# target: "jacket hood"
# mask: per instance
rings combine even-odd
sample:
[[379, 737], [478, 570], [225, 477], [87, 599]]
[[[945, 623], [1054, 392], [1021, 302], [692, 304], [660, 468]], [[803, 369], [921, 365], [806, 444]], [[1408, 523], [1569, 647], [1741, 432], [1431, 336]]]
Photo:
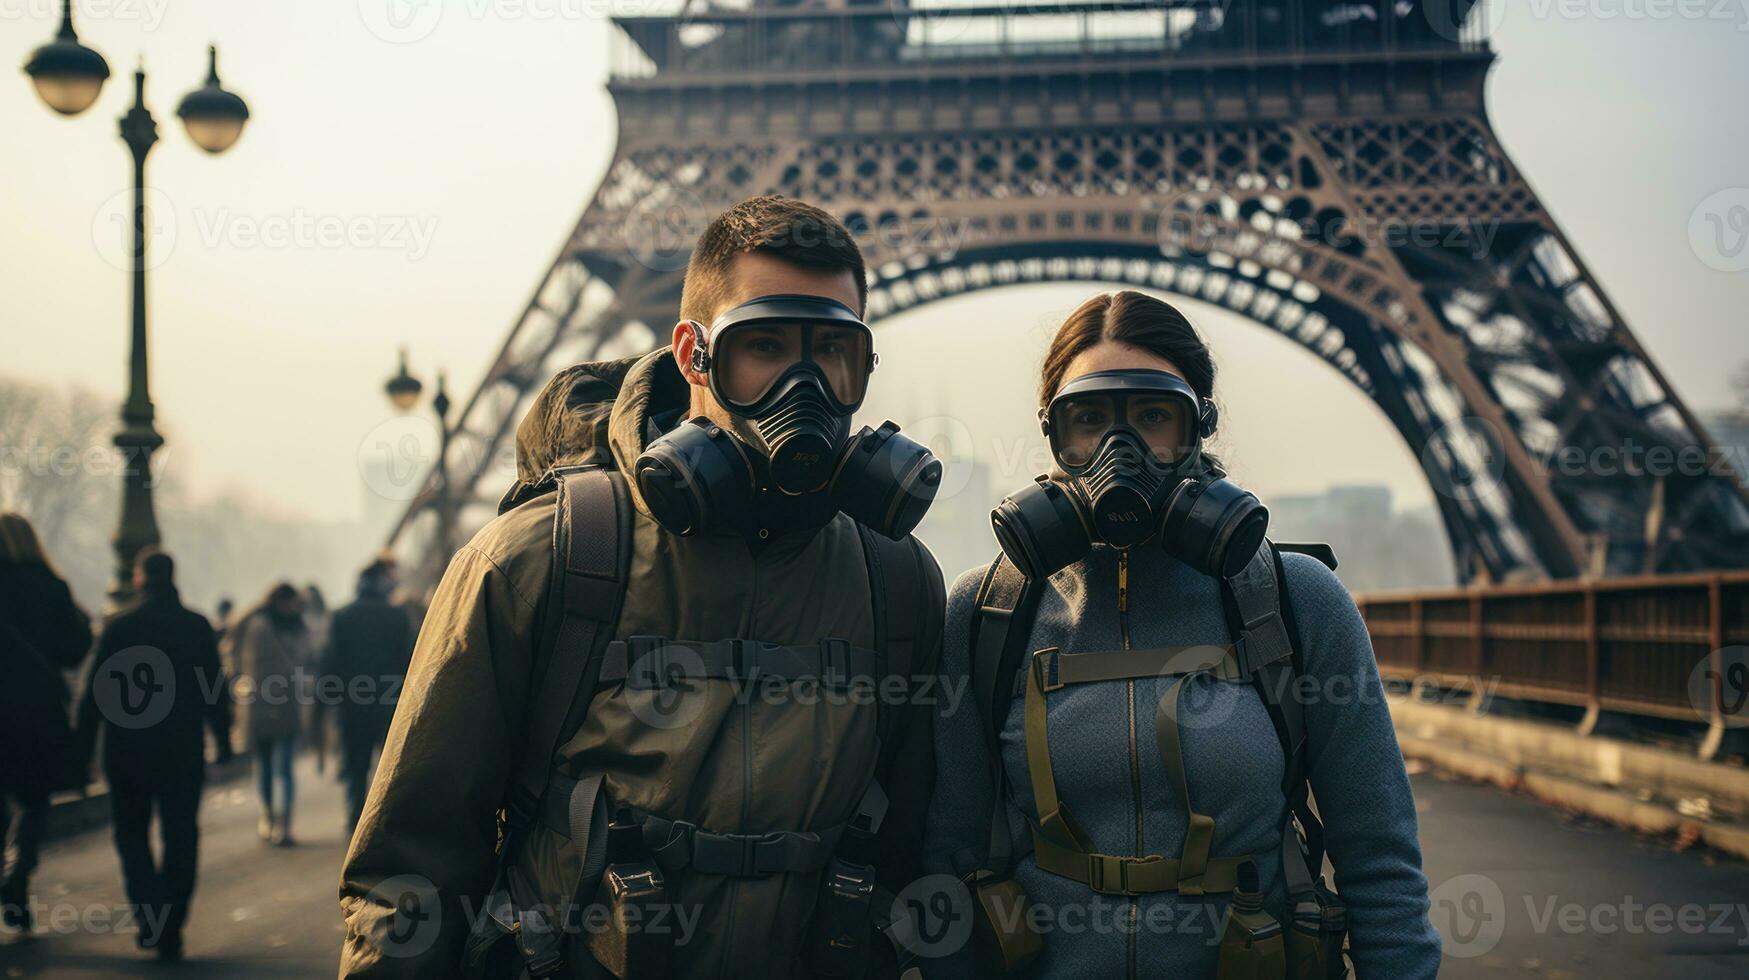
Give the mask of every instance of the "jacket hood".
[[555, 375], [536, 397], [516, 431], [517, 480], [500, 501], [500, 513], [553, 489], [552, 468], [591, 462], [614, 467], [627, 477], [634, 503], [647, 516], [648, 510], [631, 477], [634, 465], [654, 433], [650, 418], [672, 412], [684, 412], [690, 404], [689, 387], [675, 364], [669, 347], [635, 357], [573, 365]]

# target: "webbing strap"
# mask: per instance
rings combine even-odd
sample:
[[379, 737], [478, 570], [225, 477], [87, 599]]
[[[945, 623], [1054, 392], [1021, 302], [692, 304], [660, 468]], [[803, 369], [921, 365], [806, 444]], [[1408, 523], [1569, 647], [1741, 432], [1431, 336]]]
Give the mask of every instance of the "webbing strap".
[[988, 568], [979, 588], [971, 629], [971, 675], [982, 728], [991, 786], [990, 826], [984, 865], [991, 871], [1006, 872], [1015, 847], [1007, 817], [1007, 781], [1002, 759], [1000, 735], [1012, 703], [1012, 689], [1039, 594], [1039, 585], [1028, 580], [1004, 555], [999, 555]]
[[[1077, 849], [1061, 847], [1038, 835], [1034, 835], [1034, 859], [1042, 870], [1083, 883], [1093, 890], [1105, 894], [1137, 895], [1178, 890], [1182, 876], [1181, 861], [1156, 855], [1137, 857], [1091, 854]], [[1243, 857], [1210, 859], [1201, 872], [1201, 890], [1192, 894], [1220, 894], [1236, 890], [1238, 868], [1253, 858]]]
[[[1276, 730], [1284, 758], [1282, 789], [1287, 809], [1282, 835], [1284, 879], [1290, 894], [1301, 895], [1311, 892], [1323, 860], [1322, 825], [1308, 801], [1306, 738], [1304, 708], [1294, 687], [1300, 670], [1293, 638], [1298, 635], [1278, 548], [1267, 542], [1241, 573], [1223, 582], [1223, 604], [1227, 611], [1230, 629], [1243, 647], [1257, 654], [1253, 667], [1253, 681]], [[1295, 826], [1296, 819], [1305, 833], [1304, 842]]]
[[[1159, 856], [1123, 857], [1093, 853], [1057, 793], [1049, 748], [1046, 692], [1064, 686], [1052, 675], [1052, 668], [1069, 659], [1053, 647], [1034, 653], [1026, 672], [1025, 727], [1027, 764], [1038, 817], [1034, 835], [1034, 856], [1040, 868], [1087, 884], [1095, 891], [1117, 894], [1176, 891], [1189, 896], [1231, 891], [1236, 885], [1238, 867], [1250, 857], [1210, 858], [1214, 827], [1213, 818], [1192, 812], [1177, 725], [1177, 699], [1184, 681], [1196, 673], [1178, 675], [1161, 700], [1156, 721], [1161, 754], [1186, 803], [1188, 821], [1183, 851], [1177, 860]], [[1203, 647], [1198, 655], [1205, 660], [1223, 648]]]
[[1246, 678], [1238, 663], [1234, 646], [1198, 645], [1161, 647], [1135, 650], [1065, 653], [1056, 648], [1037, 651], [1034, 656], [1045, 660], [1044, 689], [1047, 693], [1064, 686], [1112, 681], [1170, 677], [1206, 673], [1221, 680], [1235, 681]]
[[1188, 895], [1204, 894], [1204, 883], [1215, 827], [1213, 817], [1195, 812], [1192, 804], [1183, 754], [1178, 721], [1178, 700], [1188, 675], [1175, 678], [1159, 701], [1156, 713], [1156, 739], [1163, 763], [1176, 784], [1183, 802], [1187, 821], [1179, 867], [1178, 892]]
[[657, 689], [683, 679], [728, 679], [751, 680], [767, 676], [785, 680], [817, 679], [831, 684], [878, 683], [883, 677], [885, 658], [877, 652], [856, 647], [839, 638], [824, 638], [811, 644], [787, 645], [740, 639], [727, 639], [705, 642], [673, 640], [655, 636], [637, 636], [607, 644], [597, 681], [602, 687], [623, 682], [631, 689]]
[[673, 875], [688, 869], [696, 873], [732, 877], [761, 877], [782, 873], [803, 873], [821, 870], [829, 861], [845, 826], [839, 825], [817, 832], [780, 831], [752, 834], [714, 832], [687, 821], [677, 821], [627, 808], [624, 812], [641, 821], [644, 837], [652, 856], [665, 871]]
[[1249, 675], [1268, 665], [1291, 660], [1293, 647], [1281, 610], [1279, 587], [1273, 547], [1262, 547], [1239, 573], [1226, 580], [1226, 587], [1236, 609], [1239, 629], [1234, 638], [1245, 674]]
[[557, 609], [549, 605], [547, 615], [560, 617], [553, 645], [542, 653], [545, 661], [534, 678], [532, 716], [513, 784], [512, 809], [529, 814], [542, 798], [551, 774], [553, 758], [564, 738], [566, 723], [592, 663], [598, 665], [602, 643], [610, 636], [621, 611], [629, 560], [632, 510], [623, 477], [616, 472], [593, 469], [559, 473], [554, 535], [554, 590], [563, 600]]
[[1047, 650], [1036, 653], [1027, 669], [1027, 687], [1024, 708], [1024, 722], [1027, 764], [1038, 818], [1038, 834], [1061, 848], [1085, 853], [1088, 848], [1063, 810], [1055, 784], [1048, 740], [1048, 708], [1045, 697], [1047, 653], [1055, 652]]

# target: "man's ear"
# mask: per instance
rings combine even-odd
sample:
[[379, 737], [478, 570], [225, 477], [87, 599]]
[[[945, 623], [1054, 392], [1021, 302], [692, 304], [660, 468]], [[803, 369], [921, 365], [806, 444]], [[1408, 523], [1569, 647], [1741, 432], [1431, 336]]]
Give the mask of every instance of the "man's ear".
[[671, 344], [676, 364], [683, 376], [690, 385], [697, 387], [708, 387], [708, 379], [704, 373], [695, 369], [693, 363], [698, 344], [699, 334], [699, 327], [690, 320], [681, 320], [676, 323], [673, 331]]

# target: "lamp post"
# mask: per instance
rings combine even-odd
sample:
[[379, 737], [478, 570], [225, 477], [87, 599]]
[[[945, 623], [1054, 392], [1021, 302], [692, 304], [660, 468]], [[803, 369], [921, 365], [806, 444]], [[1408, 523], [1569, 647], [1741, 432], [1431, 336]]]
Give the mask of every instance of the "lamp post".
[[[152, 500], [150, 457], [165, 442], [154, 426], [155, 414], [149, 391], [146, 291], [147, 249], [144, 163], [158, 138], [156, 122], [144, 102], [145, 72], [134, 71], [134, 104], [120, 119], [120, 134], [131, 155], [133, 164], [132, 289], [128, 391], [121, 413], [122, 426], [113, 441], [125, 458], [121, 518], [113, 541], [117, 564], [109, 598], [118, 606], [133, 598], [132, 565], [140, 550], [161, 541]], [[54, 40], [36, 49], [23, 67], [46, 106], [63, 115], [76, 116], [94, 103], [111, 71], [102, 55], [79, 42], [73, 25], [71, 0], [64, 0], [62, 25]], [[221, 87], [216, 70], [216, 48], [209, 47], [209, 76], [206, 85], [183, 99], [177, 111], [191, 140], [208, 153], [219, 154], [236, 142], [249, 115], [245, 101]]]
[[[438, 520], [437, 534], [440, 553], [447, 556], [453, 550], [453, 514], [447, 458], [450, 435], [446, 417], [452, 405], [446, 390], [445, 375], [440, 371], [437, 377], [437, 387], [432, 400], [432, 407], [437, 417], [439, 433], [439, 450], [435, 465], [437, 480], [437, 493], [436, 508]], [[424, 385], [408, 371], [407, 353], [404, 347], [400, 352], [398, 370], [384, 385], [384, 390], [394, 408], [402, 412], [411, 411], [417, 404]]]

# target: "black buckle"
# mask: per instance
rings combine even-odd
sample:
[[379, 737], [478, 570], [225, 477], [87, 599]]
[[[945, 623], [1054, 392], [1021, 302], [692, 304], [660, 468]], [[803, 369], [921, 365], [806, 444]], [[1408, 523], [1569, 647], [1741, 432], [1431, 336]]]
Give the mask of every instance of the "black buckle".
[[556, 975], [563, 964], [561, 947], [557, 937], [558, 932], [537, 908], [514, 912], [514, 924], [517, 946], [525, 961], [529, 975], [537, 980]]

